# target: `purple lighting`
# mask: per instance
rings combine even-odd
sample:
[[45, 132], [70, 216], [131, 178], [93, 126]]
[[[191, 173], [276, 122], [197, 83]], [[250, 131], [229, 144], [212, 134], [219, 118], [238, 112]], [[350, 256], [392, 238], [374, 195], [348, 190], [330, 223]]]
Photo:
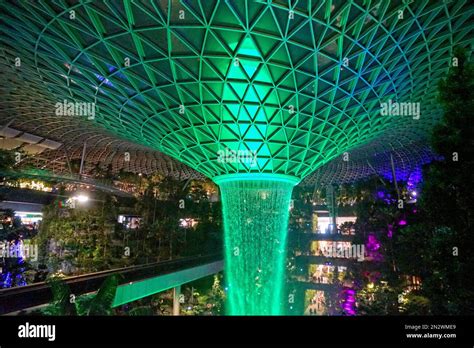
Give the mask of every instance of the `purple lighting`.
[[376, 236], [373, 234], [369, 234], [368, 237], [366, 244], [365, 242], [366, 256], [368, 260], [378, 261], [382, 261], [383, 257], [380, 251], [381, 244], [378, 240]]
[[356, 296], [355, 290], [349, 288], [345, 288], [347, 289], [342, 290], [341, 294], [342, 300], [341, 306], [345, 315], [352, 316], [356, 315], [355, 306], [356, 301], [355, 294]]
[[388, 229], [387, 236], [390, 238], [392, 238], [393, 234], [393, 225], [389, 224], [391, 225], [388, 225]]
[[371, 251], [375, 251], [379, 249], [380, 247], [380, 243], [377, 239], [374, 234], [369, 234], [368, 236], [368, 240], [366, 244], [367, 249]]

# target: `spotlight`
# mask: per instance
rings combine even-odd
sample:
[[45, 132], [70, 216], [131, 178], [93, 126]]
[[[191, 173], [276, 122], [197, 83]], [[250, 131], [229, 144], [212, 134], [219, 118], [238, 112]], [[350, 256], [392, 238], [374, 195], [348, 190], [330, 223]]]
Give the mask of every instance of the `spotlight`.
[[72, 198], [80, 203], [84, 203], [88, 201], [89, 199], [89, 197], [85, 195], [81, 194], [76, 196], [75, 196]]

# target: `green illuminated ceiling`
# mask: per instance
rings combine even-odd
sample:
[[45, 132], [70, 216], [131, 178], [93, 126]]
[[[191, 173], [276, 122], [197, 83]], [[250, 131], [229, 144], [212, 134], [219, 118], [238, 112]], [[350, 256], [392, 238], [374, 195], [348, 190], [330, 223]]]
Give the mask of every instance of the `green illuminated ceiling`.
[[[469, 48], [472, 26], [468, 20], [474, 12], [466, 1], [380, 1], [249, 1], [227, 1], [85, 2], [1, 2], [2, 53], [8, 69], [21, 81], [19, 93], [37, 95], [39, 91], [54, 101], [95, 102], [99, 109], [94, 121], [82, 118], [83, 123], [97, 122], [114, 135], [160, 150], [210, 177], [235, 172], [260, 172], [285, 174], [302, 178], [345, 151], [377, 139], [422, 139], [440, 114], [435, 102], [436, 83], [447, 72], [455, 45]], [[389, 100], [421, 103], [421, 118], [380, 116], [380, 103]], [[218, 151], [227, 149], [257, 151], [257, 164], [218, 162]], [[21, 58], [21, 67], [15, 67], [16, 57]]]

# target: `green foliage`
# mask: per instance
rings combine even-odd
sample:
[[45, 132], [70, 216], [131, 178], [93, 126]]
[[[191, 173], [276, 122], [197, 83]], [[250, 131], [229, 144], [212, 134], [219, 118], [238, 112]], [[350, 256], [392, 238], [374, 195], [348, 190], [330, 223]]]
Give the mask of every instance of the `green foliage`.
[[358, 303], [358, 313], [364, 315], [398, 315], [398, 291], [391, 286], [383, 285], [376, 285], [371, 289], [366, 287], [359, 291], [357, 295]]
[[68, 285], [59, 277], [51, 277], [45, 282], [50, 286], [53, 296], [52, 302], [48, 306], [42, 310], [42, 314], [47, 315], [57, 316], [62, 315], [77, 315], [76, 306], [72, 303], [71, 298], [71, 293]]
[[431, 301], [427, 298], [423, 296], [418, 295], [414, 293], [411, 293], [406, 296], [406, 302], [402, 308], [403, 313], [407, 315], [427, 315], [431, 314]]
[[113, 313], [112, 305], [114, 300], [118, 284], [118, 278], [115, 274], [106, 278], [96, 294], [90, 295], [82, 295], [76, 300], [76, 304], [78, 315], [84, 315], [88, 316], [95, 315], [112, 315]]
[[101, 315], [110, 315], [114, 314], [112, 306], [118, 284], [118, 275], [111, 275], [105, 279], [97, 293], [93, 294], [84, 294], [74, 299], [67, 284], [61, 278], [55, 277], [50, 278], [47, 282], [51, 288], [53, 296], [53, 300], [47, 307], [40, 311], [41, 314], [57, 316], [64, 315], [94, 316]]
[[6, 150], [0, 149], [0, 172], [4, 171], [11, 170], [13, 166], [15, 163], [15, 156], [13, 151]]
[[461, 49], [456, 49], [454, 55], [458, 60], [458, 67], [452, 66], [447, 77], [439, 82], [439, 101], [444, 110], [443, 120], [434, 128], [432, 139], [432, 145], [435, 151], [441, 155], [447, 160], [451, 160], [453, 152], [458, 152], [460, 156], [459, 164], [461, 165], [467, 161], [472, 163], [474, 159], [474, 127], [472, 126], [474, 105], [474, 65], [468, 61], [466, 52]]
[[[104, 217], [98, 209], [71, 209], [61, 212], [56, 206], [54, 202], [53, 205], [45, 209], [44, 216], [37, 239], [42, 251], [48, 262], [54, 264], [65, 260], [70, 262], [76, 268], [82, 272], [98, 271], [106, 268], [110, 265], [111, 259], [111, 249], [106, 247], [110, 242], [110, 231], [114, 227], [107, 224]], [[55, 246], [51, 245], [52, 241]]]
[[[200, 281], [193, 283], [198, 287], [189, 289], [188, 302], [183, 306], [182, 310], [183, 314], [190, 315], [222, 315], [224, 311], [225, 293], [222, 284], [222, 274], [217, 274], [212, 277], [208, 277]], [[189, 306], [191, 310], [186, 309]], [[213, 283], [209, 283], [210, 280]]]

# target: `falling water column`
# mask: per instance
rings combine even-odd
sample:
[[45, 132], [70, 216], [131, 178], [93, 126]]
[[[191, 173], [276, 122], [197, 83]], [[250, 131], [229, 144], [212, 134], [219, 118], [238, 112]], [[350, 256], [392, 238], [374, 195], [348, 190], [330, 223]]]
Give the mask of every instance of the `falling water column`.
[[225, 237], [225, 270], [227, 293], [227, 312], [231, 315], [277, 315], [282, 314], [282, 310], [285, 269], [286, 246], [288, 227], [289, 208], [292, 190], [299, 180], [291, 176], [276, 174], [232, 174], [217, 177], [213, 179], [220, 186], [223, 209]]

